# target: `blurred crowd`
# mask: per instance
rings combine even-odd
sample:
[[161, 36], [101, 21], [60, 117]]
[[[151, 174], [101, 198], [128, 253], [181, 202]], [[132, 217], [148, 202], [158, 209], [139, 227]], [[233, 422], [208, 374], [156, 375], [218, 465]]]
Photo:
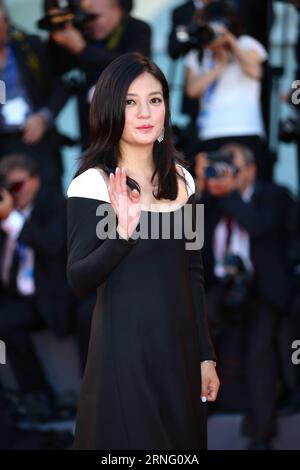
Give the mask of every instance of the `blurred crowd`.
[[[188, 162], [197, 187], [197, 202], [205, 205], [205, 241], [203, 251], [207, 300], [207, 314], [218, 358], [218, 372], [222, 383], [218, 400], [210, 411], [244, 412], [243, 433], [250, 438], [249, 449], [271, 449], [271, 440], [276, 434], [277, 413], [292, 413], [300, 410], [300, 372], [291, 360], [293, 340], [300, 339], [300, 305], [299, 288], [300, 245], [299, 202], [286, 188], [273, 182], [273, 156], [268, 144], [269, 107], [271, 88], [268, 61], [268, 38], [274, 15], [271, 1], [239, 1], [189, 0], [172, 11], [166, 49], [172, 61], [184, 60], [185, 80], [182, 84], [182, 111], [189, 119], [185, 129], [174, 129], [174, 139]], [[148, 24], [132, 16], [133, 2], [128, 0], [43, 0], [44, 15], [38, 23], [39, 29], [48, 31], [46, 40], [25, 31], [11, 22], [3, 0], [0, 0], [0, 78], [6, 85], [6, 98], [0, 107], [0, 338], [6, 345], [7, 357], [19, 388], [11, 390], [0, 382], [0, 435], [5, 428], [6, 439], [0, 443], [0, 449], [29, 447], [38, 448], [63, 448], [68, 446], [68, 436], [64, 433], [42, 437], [18, 430], [22, 423], [36, 424], [75, 418], [77, 396], [71, 393], [59, 394], [52, 389], [32, 339], [32, 332], [47, 329], [57, 338], [76, 337], [82, 372], [86, 359], [95, 293], [80, 299], [73, 296], [66, 279], [66, 203], [63, 193], [62, 147], [79, 143], [83, 151], [89, 144], [88, 113], [96, 81], [106, 66], [122, 53], [136, 51], [151, 56], [151, 30]], [[58, 132], [55, 119], [71, 97], [75, 97], [80, 128], [80, 141], [76, 142]], [[300, 2], [292, 1], [297, 14]], [[300, 133], [292, 138], [299, 145]]]

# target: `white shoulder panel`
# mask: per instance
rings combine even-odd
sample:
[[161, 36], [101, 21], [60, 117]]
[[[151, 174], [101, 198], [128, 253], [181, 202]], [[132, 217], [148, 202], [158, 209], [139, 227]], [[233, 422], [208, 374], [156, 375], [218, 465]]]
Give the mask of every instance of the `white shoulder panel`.
[[100, 171], [95, 168], [90, 168], [72, 180], [72, 181], [67, 191], [67, 197], [80, 197], [94, 199], [103, 201], [110, 202], [110, 200], [107, 185]]
[[[72, 181], [67, 191], [67, 197], [81, 197], [94, 199], [103, 201], [110, 202], [110, 200], [107, 185], [104, 179], [99, 170], [94, 168], [90, 168], [72, 180]], [[188, 192], [189, 196], [195, 192], [195, 184], [194, 180], [192, 176], [183, 166], [178, 164], [178, 165], [183, 171], [186, 180]]]

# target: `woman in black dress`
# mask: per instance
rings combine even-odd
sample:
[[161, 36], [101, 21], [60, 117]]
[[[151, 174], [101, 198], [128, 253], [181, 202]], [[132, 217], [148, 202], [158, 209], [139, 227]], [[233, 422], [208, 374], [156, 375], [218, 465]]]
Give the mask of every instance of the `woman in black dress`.
[[[118, 58], [108, 66], [99, 79], [92, 101], [90, 119], [92, 141], [68, 190], [68, 278], [75, 292], [81, 296], [97, 289], [97, 302], [94, 310], [88, 356], [81, 391], [77, 419], [74, 449], [142, 449], [147, 450], [202, 449], [206, 447], [206, 401], [216, 400], [219, 384], [215, 368], [215, 355], [209, 336], [204, 308], [203, 274], [200, 248], [187, 249], [185, 231], [180, 238], [175, 228], [179, 220], [183, 230], [186, 221], [183, 212], [191, 206], [194, 214], [187, 221], [195, 220], [194, 182], [172, 144], [170, 126], [168, 85], [162, 71], [148, 59], [138, 54], [130, 53]], [[168, 235], [162, 228], [167, 226]]]

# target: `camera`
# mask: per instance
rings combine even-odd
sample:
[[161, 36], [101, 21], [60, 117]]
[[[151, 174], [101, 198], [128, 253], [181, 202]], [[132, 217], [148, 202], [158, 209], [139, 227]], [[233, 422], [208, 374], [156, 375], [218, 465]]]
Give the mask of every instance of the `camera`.
[[231, 310], [237, 310], [247, 303], [248, 299], [249, 299], [253, 282], [253, 277], [252, 273], [248, 271], [241, 257], [235, 254], [229, 254], [225, 256], [224, 263], [223, 264], [226, 274], [223, 280], [225, 288], [225, 296], [223, 300], [223, 305]]
[[185, 47], [185, 51], [187, 52], [192, 49], [196, 49], [200, 50], [208, 44], [218, 38], [221, 34], [218, 27], [218, 23], [213, 23], [200, 25], [193, 23], [187, 26], [181, 25], [177, 26], [176, 31], [176, 37], [178, 42], [182, 43]]
[[222, 36], [224, 27], [230, 30], [232, 29], [232, 9], [225, 3], [221, 1], [213, 1], [201, 10], [198, 20], [193, 20], [193, 22], [187, 26], [185, 25], [179, 25], [176, 29], [176, 37], [178, 42], [181, 43], [184, 48], [186, 53], [191, 49], [197, 49], [200, 51], [207, 45]]
[[44, 4], [45, 16], [37, 22], [39, 29], [46, 30], [51, 32], [64, 29], [67, 24], [71, 23], [75, 27], [80, 30], [82, 29], [85, 23], [92, 20], [96, 18], [96, 15], [86, 13], [81, 9], [80, 4], [80, 0], [45, 0]]
[[205, 179], [214, 178], [222, 178], [230, 171], [234, 177], [237, 175], [238, 171], [237, 167], [232, 163], [234, 157], [229, 153], [224, 153], [217, 151], [213, 152], [208, 152], [207, 157], [208, 165], [205, 170]]
[[280, 121], [279, 126], [279, 139], [285, 143], [289, 143], [295, 141], [300, 141], [300, 113], [298, 114], [290, 117], [283, 121]]
[[278, 136], [280, 140], [286, 143], [290, 143], [294, 141], [300, 141], [300, 107], [298, 99], [298, 89], [296, 97], [294, 96], [295, 90], [294, 92], [294, 88], [287, 97], [287, 103], [291, 111], [289, 116], [285, 119], [279, 121], [278, 130]]

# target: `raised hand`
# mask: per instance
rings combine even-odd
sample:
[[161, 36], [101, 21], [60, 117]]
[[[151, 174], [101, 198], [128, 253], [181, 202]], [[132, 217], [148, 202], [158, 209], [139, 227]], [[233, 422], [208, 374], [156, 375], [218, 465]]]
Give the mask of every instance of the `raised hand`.
[[7, 218], [10, 213], [13, 209], [14, 205], [13, 198], [9, 192], [5, 189], [4, 188], [0, 188], [0, 220], [3, 220]]
[[133, 233], [139, 221], [141, 213], [140, 197], [140, 193], [135, 189], [131, 191], [127, 189], [126, 180], [126, 170], [122, 168], [122, 172], [118, 166], [114, 174], [110, 173], [108, 190], [111, 204], [118, 219], [117, 231], [122, 237], [128, 240]]
[[25, 144], [30, 145], [34, 144], [40, 141], [43, 137], [47, 129], [47, 121], [43, 114], [37, 112], [33, 115], [29, 117], [24, 124], [23, 129], [23, 139], [22, 139]]

